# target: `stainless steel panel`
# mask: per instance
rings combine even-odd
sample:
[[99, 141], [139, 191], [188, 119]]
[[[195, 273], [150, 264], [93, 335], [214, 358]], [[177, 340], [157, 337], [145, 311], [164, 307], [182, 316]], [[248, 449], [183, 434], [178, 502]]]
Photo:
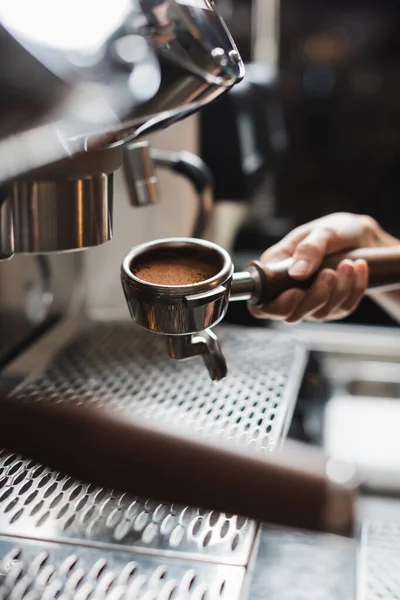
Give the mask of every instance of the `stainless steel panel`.
[[222, 561], [227, 564], [246, 565], [253, 542], [256, 528], [254, 523], [243, 518], [211, 512], [206, 512], [193, 508], [163, 504], [153, 501], [126, 496], [79, 482], [22, 458], [4, 453], [0, 460], [0, 532], [25, 537], [81, 543], [145, 553], [160, 552], [167, 555], [193, 557], [199, 560]]
[[400, 523], [390, 522], [385, 523], [366, 521], [363, 526], [358, 573], [358, 600], [400, 600]]
[[89, 600], [197, 600], [231, 600], [236, 598], [243, 582], [245, 569], [241, 567], [219, 566], [204, 563], [180, 562], [158, 557], [132, 556], [128, 553], [44, 542], [34, 542], [9, 538], [0, 536], [0, 600]]
[[39, 399], [45, 397], [65, 403], [84, 403], [154, 420], [161, 420], [165, 423], [180, 421], [201, 435], [222, 435], [234, 444], [249, 446], [255, 450], [272, 450], [285, 434], [305, 365], [305, 350], [286, 337], [269, 338], [262, 331], [255, 331], [242, 328], [221, 329], [218, 334], [228, 362], [228, 377], [217, 385], [210, 381], [201, 361], [180, 362], [172, 361], [167, 355], [164, 337], [144, 331], [129, 323], [93, 324], [73, 342], [47, 369], [24, 388], [24, 394]]
[[[53, 349], [54, 357], [50, 364], [25, 384], [24, 392], [34, 399], [51, 398], [55, 401], [92, 404], [94, 408], [119, 411], [165, 422], [175, 422], [179, 419], [198, 436], [220, 434], [231, 444], [250, 446], [256, 451], [271, 452], [285, 436], [305, 366], [306, 351], [286, 337], [266, 335], [265, 331], [222, 327], [219, 333], [229, 365], [229, 376], [217, 386], [211, 382], [201, 362], [177, 363], [168, 359], [163, 338], [136, 328], [130, 323], [93, 323], [83, 330], [62, 350]], [[210, 587], [230, 564], [237, 583], [220, 598], [239, 599], [244, 567], [248, 565], [255, 542], [258, 524], [232, 515], [201, 511], [196, 508], [166, 505], [153, 500], [130, 497], [81, 483], [27, 459], [1, 451], [0, 456], [0, 535], [19, 537], [25, 545], [29, 538], [38, 550], [45, 541], [58, 551], [73, 544], [75, 554], [88, 547], [101, 556], [120, 555], [137, 562], [155, 559], [155, 564], [169, 559], [177, 570], [195, 560], [198, 569], [206, 569]], [[35, 360], [43, 360], [43, 351], [34, 349], [18, 362], [36, 371]], [[209, 595], [171, 595], [170, 598], [214, 598], [209, 590], [205, 590]], [[49, 351], [49, 343], [44, 343], [45, 353]]]
[[254, 600], [353, 600], [355, 591], [355, 542], [328, 535], [311, 534], [273, 529], [265, 527], [261, 533], [260, 543], [250, 589], [249, 599]]

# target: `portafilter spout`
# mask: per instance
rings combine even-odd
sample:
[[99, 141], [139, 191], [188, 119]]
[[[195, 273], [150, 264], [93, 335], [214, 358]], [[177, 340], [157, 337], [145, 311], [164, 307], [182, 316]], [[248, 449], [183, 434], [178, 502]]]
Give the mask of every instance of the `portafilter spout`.
[[218, 382], [227, 376], [227, 364], [217, 337], [211, 328], [196, 334], [173, 336], [167, 336], [167, 342], [168, 352], [170, 357], [177, 360], [187, 360], [197, 356], [201, 356], [212, 380]]

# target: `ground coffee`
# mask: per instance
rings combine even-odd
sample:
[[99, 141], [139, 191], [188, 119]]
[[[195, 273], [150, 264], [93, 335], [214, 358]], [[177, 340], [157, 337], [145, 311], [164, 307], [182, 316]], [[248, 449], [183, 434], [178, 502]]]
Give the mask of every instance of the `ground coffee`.
[[133, 274], [138, 278], [144, 281], [155, 284], [176, 286], [189, 285], [204, 281], [212, 277], [216, 274], [215, 266], [209, 264], [194, 257], [184, 258], [175, 256], [166, 258], [153, 258], [144, 263], [138, 265], [132, 269]]

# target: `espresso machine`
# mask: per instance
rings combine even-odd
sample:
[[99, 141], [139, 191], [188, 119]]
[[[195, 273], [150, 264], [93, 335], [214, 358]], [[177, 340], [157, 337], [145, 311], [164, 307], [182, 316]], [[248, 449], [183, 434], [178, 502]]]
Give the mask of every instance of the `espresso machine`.
[[[350, 535], [352, 529], [357, 478], [352, 466], [334, 461], [304, 447], [284, 444], [308, 356], [305, 347], [288, 336], [262, 330], [219, 326], [232, 299], [261, 304], [293, 283], [287, 276], [288, 263], [268, 269], [255, 260], [241, 273], [235, 273], [228, 252], [203, 238], [212, 208], [212, 176], [202, 161], [191, 153], [160, 151], [149, 146], [147, 136], [189, 116], [228, 91], [245, 76], [242, 60], [224, 23], [209, 0], [117, 0], [112, 3], [8, 1], [0, 6], [0, 230], [2, 318], [0, 424], [0, 515], [0, 599], [219, 599], [254, 598], [252, 578], [256, 556], [265, 545], [260, 522]], [[132, 208], [152, 205], [158, 198], [157, 168], [167, 169], [190, 181], [199, 200], [193, 236], [151, 241], [139, 246], [133, 238], [121, 259], [121, 291], [127, 301], [125, 320], [89, 318], [85, 307], [83, 251], [111, 242], [113, 230], [113, 180], [120, 173], [125, 182]], [[208, 279], [178, 286], [150, 283], [136, 274], [146, 260], [161, 259], [170, 265], [183, 258], [201, 260], [210, 268]], [[398, 282], [398, 256], [393, 253], [370, 256], [371, 287]], [[28, 280], [17, 279], [23, 269], [29, 271]], [[106, 277], [98, 263], [95, 277]], [[273, 544], [273, 531], [266, 538]], [[382, 259], [387, 267], [382, 276]]]

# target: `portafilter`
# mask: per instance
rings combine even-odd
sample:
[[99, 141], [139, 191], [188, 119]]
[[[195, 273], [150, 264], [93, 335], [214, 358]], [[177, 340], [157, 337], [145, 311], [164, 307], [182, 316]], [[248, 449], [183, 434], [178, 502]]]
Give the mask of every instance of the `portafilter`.
[[[227, 375], [227, 366], [216, 336], [211, 329], [221, 321], [225, 315], [230, 301], [245, 301], [257, 306], [261, 306], [275, 299], [283, 292], [291, 288], [308, 289], [317, 275], [304, 281], [295, 280], [288, 275], [292, 258], [275, 263], [263, 264], [256, 260], [249, 263], [245, 271], [235, 273], [231, 257], [223, 248], [211, 242], [193, 238], [168, 238], [154, 241], [133, 247], [122, 262], [121, 279], [130, 314], [134, 322], [146, 329], [166, 336], [169, 355], [174, 359], [183, 360], [201, 355], [213, 380], [218, 381]], [[325, 258], [320, 268], [336, 268], [341, 261], [347, 258], [352, 260], [363, 259], [367, 261], [369, 269], [368, 291], [384, 288], [400, 288], [400, 245], [386, 248], [365, 248], [331, 255]]]

